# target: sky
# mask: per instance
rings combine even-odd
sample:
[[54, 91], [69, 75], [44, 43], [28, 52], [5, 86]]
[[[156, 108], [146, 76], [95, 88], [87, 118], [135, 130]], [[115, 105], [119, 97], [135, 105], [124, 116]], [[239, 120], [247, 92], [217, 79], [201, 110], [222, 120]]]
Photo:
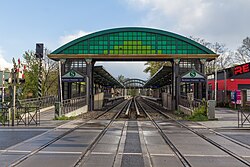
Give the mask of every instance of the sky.
[[[12, 58], [22, 58], [23, 53], [28, 50], [35, 50], [35, 44], [39, 42], [44, 43], [45, 47], [52, 51], [66, 43], [74, 39], [93, 32], [106, 29], [120, 27], [148, 27], [160, 29], [176, 33], [187, 37], [191, 36], [204, 39], [213, 43], [217, 42], [225, 44], [231, 50], [236, 50], [241, 44], [243, 39], [250, 36], [249, 25], [250, 0], [107, 0], [103, 1], [99, 0], [24, 0], [7, 0], [9, 1], [0, 0], [0, 69], [12, 66]], [[107, 70], [115, 77], [121, 74], [126, 77], [146, 79], [150, 76], [143, 72], [145, 62], [101, 62], [105, 69]]]

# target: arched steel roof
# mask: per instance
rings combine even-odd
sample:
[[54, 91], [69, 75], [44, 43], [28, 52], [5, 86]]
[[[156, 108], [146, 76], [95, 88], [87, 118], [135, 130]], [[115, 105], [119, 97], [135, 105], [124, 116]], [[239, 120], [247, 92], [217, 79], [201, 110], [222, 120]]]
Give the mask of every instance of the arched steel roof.
[[65, 58], [105, 58], [112, 58], [110, 59], [119, 58], [143, 58], [148, 59], [154, 56], [158, 58], [179, 58], [183, 56], [191, 58], [205, 58], [212, 59], [218, 56], [215, 53], [204, 46], [190, 39], [180, 35], [174, 33], [156, 29], [149, 28], [133, 27], [128, 27], [124, 28], [117, 28], [100, 31], [81, 37], [68, 43], [64, 45], [52, 52], [48, 57], [56, 59]]
[[128, 79], [122, 84], [126, 87], [124, 88], [143, 88], [143, 87], [146, 82], [146, 81], [139, 79], [134, 78], [132, 79]]

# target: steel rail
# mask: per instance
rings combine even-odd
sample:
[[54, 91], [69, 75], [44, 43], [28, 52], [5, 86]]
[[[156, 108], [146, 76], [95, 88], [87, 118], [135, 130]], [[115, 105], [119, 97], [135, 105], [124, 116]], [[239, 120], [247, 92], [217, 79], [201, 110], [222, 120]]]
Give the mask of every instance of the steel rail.
[[[139, 107], [140, 107], [145, 114], [150, 120], [157, 129], [159, 133], [160, 133], [164, 140], [169, 146], [181, 162], [183, 165], [183, 166], [187, 167], [191, 167], [191, 166], [187, 159], [182, 154], [175, 146], [167, 136], [156, 122], [150, 115], [142, 105], [138, 102]], [[146, 103], [143, 104], [147, 105]]]
[[134, 97], [134, 103], [136, 111], [137, 116], [140, 116], [140, 114], [136, 100], [137, 97]]
[[203, 139], [215, 146], [226, 153], [235, 158], [241, 162], [248, 166], [250, 166], [250, 162], [245, 159], [241, 156], [233, 152], [219, 144], [205, 136], [201, 134], [195, 130], [189, 127], [183, 123], [180, 122], [175, 119], [169, 115], [165, 113], [164, 113], [160, 110], [150, 104], [150, 101], [144, 99], [142, 100], [148, 101], [147, 105], [151, 107], [153, 109], [157, 111], [163, 115], [164, 116], [170, 119], [178, 124], [183, 127], [189, 130]]
[[130, 111], [131, 106], [133, 99], [134, 98], [130, 99], [130, 101], [126, 110], [125, 115], [129, 117], [130, 113], [129, 111]]
[[79, 167], [83, 162], [84, 164], [84, 159], [85, 155], [89, 154], [90, 151], [93, 150], [93, 149], [96, 145], [101, 139], [104, 136], [108, 129], [115, 120], [116, 120], [126, 107], [129, 107], [129, 105], [128, 105], [130, 101], [129, 101], [124, 104], [126, 105], [123, 105], [119, 111], [120, 112], [118, 112], [112, 117], [110, 121], [105, 127], [98, 135], [94, 140], [81, 155], [73, 166], [74, 167]]
[[[71, 129], [70, 129], [62, 134], [53, 139], [36, 149], [30, 152], [29, 154], [25, 155], [19, 159], [15, 161], [8, 166], [13, 167], [14, 167], [18, 165], [29, 158], [45, 148], [59, 140], [65, 136], [80, 128], [80, 127], [84, 125], [89, 121], [91, 120], [91, 118], [87, 120], [83, 123]], [[112, 106], [105, 111], [103, 113], [99, 114], [94, 118], [92, 119], [97, 119], [111, 110], [115, 107], [119, 105], [120, 104], [116, 104]]]

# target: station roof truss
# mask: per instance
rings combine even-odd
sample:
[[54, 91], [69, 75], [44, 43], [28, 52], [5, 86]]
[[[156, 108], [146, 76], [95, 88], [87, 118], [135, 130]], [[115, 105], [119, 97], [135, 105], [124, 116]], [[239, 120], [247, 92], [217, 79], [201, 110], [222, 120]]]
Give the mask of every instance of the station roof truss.
[[160, 88], [166, 85], [170, 85], [172, 80], [172, 67], [168, 66], [162, 66], [149, 80], [145, 83], [144, 88]]
[[134, 78], [132, 79], [128, 79], [123, 83], [125, 87], [126, 88], [130, 89], [134, 89], [135, 88], [136, 89], [143, 88], [144, 84], [145, 86], [146, 81], [140, 79], [136, 79]]
[[117, 28], [100, 31], [81, 37], [70, 42], [62, 46], [54, 51], [48, 56], [54, 60], [76, 58], [87, 59], [87, 58], [91, 59], [109, 61], [130, 60], [128, 61], [134, 60], [138, 61], [145, 60], [163, 60], [177, 58], [204, 58], [208, 61], [218, 57], [214, 52], [202, 45], [190, 39], [180, 35], [174, 33], [156, 29], [137, 27], [126, 27], [124, 28]]
[[101, 85], [105, 87], [109, 87], [124, 88], [123, 84], [122, 84], [117, 80], [109, 73], [102, 67], [104, 66], [94, 66], [93, 74], [94, 78], [94, 83], [97, 84]]

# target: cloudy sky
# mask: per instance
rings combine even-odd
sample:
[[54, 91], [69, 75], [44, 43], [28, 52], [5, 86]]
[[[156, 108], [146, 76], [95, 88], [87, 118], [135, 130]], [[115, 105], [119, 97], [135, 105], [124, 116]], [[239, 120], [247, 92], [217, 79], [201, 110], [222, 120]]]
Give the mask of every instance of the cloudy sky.
[[[245, 37], [250, 36], [249, 23], [250, 0], [107, 0], [103, 1], [97, 0], [44, 0], [40, 1], [36, 0], [14, 0], [0, 1], [0, 2], [0, 68], [10, 67], [12, 58], [21, 58], [25, 50], [35, 50], [35, 43], [39, 42], [43, 42], [47, 48], [52, 51], [71, 40], [89, 33], [110, 28], [128, 26], [139, 26], [156, 28], [180, 34], [187, 37], [192, 36], [206, 39], [207, 41], [224, 43], [229, 49], [234, 50], [241, 45], [242, 41]], [[144, 62], [109, 63], [102, 63], [107, 70], [116, 77], [120, 74], [131, 77], [146, 79], [149, 76], [143, 72], [144, 66]]]

